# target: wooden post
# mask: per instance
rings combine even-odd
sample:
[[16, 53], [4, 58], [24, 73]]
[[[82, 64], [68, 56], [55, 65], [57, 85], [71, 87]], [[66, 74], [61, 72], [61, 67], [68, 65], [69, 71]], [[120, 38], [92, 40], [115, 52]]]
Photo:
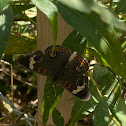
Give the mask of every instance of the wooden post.
[[[50, 24], [48, 19], [43, 13], [38, 10], [37, 17], [37, 48], [40, 50], [44, 51], [48, 46], [53, 44], [53, 36], [52, 36]], [[61, 113], [62, 114], [64, 118], [65, 124], [67, 124], [70, 118], [71, 110], [72, 110], [73, 102], [72, 100], [68, 100], [70, 99], [72, 95], [69, 92], [65, 91], [64, 91], [56, 107]], [[42, 126], [42, 120], [41, 113], [43, 96], [45, 83], [46, 81], [46, 77], [42, 76], [43, 75], [38, 75], [37, 81], [38, 93], [38, 112], [37, 116], [38, 122], [38, 126]], [[59, 18], [58, 35], [58, 39], [57, 44], [61, 44], [68, 35], [73, 29], [73, 28], [68, 25], [61, 17], [60, 15]], [[52, 117], [50, 117], [47, 123], [48, 126], [54, 126], [53, 122], [51, 118]]]

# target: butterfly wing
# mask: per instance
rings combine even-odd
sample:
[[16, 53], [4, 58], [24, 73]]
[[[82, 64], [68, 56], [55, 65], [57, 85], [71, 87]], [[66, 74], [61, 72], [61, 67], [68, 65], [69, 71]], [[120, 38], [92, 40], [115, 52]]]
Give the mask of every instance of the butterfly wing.
[[51, 78], [55, 81], [59, 81], [60, 84], [71, 93], [76, 96], [84, 100], [88, 100], [90, 98], [90, 94], [88, 86], [88, 78], [86, 75], [86, 73], [88, 69], [88, 65], [87, 60], [75, 52], [73, 54], [71, 50], [65, 47], [58, 45], [57, 44], [54, 50], [54, 53], [52, 53], [52, 46], [50, 46], [46, 49], [44, 54], [40, 51], [39, 50], [34, 52], [33, 53], [19, 56], [18, 61], [21, 64], [25, 67], [33, 71], [43, 75], [53, 77]]
[[89, 90], [88, 83], [88, 76], [87, 78], [86, 73], [88, 70], [89, 69], [87, 60], [80, 55], [76, 53], [78, 52], [73, 52], [73, 53], [70, 57], [66, 66], [66, 68], [62, 77], [58, 80], [61, 85], [67, 90], [74, 95], [84, 100], [88, 100], [90, 99], [90, 95], [91, 95]]
[[21, 64], [25, 67], [33, 71], [46, 76], [50, 76], [53, 77], [53, 76], [58, 69], [60, 69], [61, 66], [66, 63], [66, 62], [69, 58], [72, 52], [71, 50], [65, 47], [58, 45], [56, 45], [56, 46], [53, 53], [52, 52], [52, 46], [50, 46], [46, 49], [44, 54], [40, 51], [39, 50], [34, 52], [33, 53], [19, 56], [18, 61]]
[[21, 55], [18, 57], [18, 62], [22, 65], [28, 69], [29, 69], [35, 72], [40, 73], [40, 71], [43, 69], [39, 68], [45, 64], [44, 62], [45, 60], [45, 55], [43, 54], [44, 53], [39, 50], [38, 50], [32, 53]]

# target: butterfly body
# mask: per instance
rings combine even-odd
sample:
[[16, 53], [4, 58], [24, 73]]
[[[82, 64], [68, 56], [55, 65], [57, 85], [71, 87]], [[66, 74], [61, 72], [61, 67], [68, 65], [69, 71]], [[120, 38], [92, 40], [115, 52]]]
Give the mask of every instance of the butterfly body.
[[61, 84], [62, 88], [63, 87], [71, 93], [76, 96], [84, 100], [89, 100], [90, 96], [90, 94], [88, 86], [88, 77], [86, 76], [88, 69], [89, 69], [87, 60], [80, 55], [76, 52], [73, 52], [68, 48], [58, 45], [56, 45], [56, 46], [53, 53], [52, 52], [52, 46], [49, 46], [45, 51], [45, 53], [44, 53], [40, 51], [39, 50], [30, 54], [22, 55], [18, 58], [19, 63], [26, 67], [27, 68], [33, 71], [46, 76], [50, 76], [54, 82], [55, 81], [56, 81]]

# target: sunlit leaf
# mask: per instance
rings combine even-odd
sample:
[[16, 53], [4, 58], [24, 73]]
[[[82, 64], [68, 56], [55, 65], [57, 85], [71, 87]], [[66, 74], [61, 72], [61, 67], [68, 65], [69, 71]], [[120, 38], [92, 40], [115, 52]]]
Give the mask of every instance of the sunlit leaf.
[[[12, 9], [14, 13], [14, 17], [15, 21], [20, 20], [28, 20], [28, 18], [24, 17], [24, 13], [21, 13], [25, 11], [26, 11], [26, 10], [31, 8], [35, 6], [31, 4], [26, 4], [24, 5], [12, 5]], [[31, 12], [30, 14], [32, 14]], [[27, 12], [25, 12], [25, 13], [26, 13]]]
[[4, 8], [4, 7], [12, 0], [0, 0], [0, 13]]
[[[102, 21], [108, 24], [112, 25], [117, 28], [122, 30], [126, 31], [126, 25], [119, 20], [114, 14], [106, 9], [106, 7], [102, 6], [94, 1], [95, 0], [90, 0], [86, 1], [78, 0], [79, 1], [74, 0], [70, 1], [72, 0], [56, 0], [69, 8], [72, 8], [70, 9], [75, 10], [81, 13], [82, 14], [88, 14], [89, 17], [89, 18], [93, 18], [93, 20], [91, 21], [93, 21], [99, 17], [96, 16], [100, 15], [99, 16], [100, 21]], [[94, 16], [91, 14], [94, 13], [97, 15], [93, 15], [97, 17], [90, 17], [89, 15], [90, 15]], [[126, 0], [121, 0], [124, 1]]]
[[126, 52], [126, 42], [125, 40], [122, 44], [123, 52]]
[[108, 126], [109, 122], [109, 116], [108, 105], [106, 101], [107, 101], [107, 98], [103, 97], [97, 105], [94, 112], [94, 116], [93, 120], [95, 120], [93, 122], [94, 126]]
[[113, 120], [110, 122], [110, 126], [117, 126], [117, 125]]
[[124, 99], [123, 100], [120, 96], [120, 100], [119, 98], [116, 110], [116, 114], [120, 121], [121, 121], [122, 125], [123, 126], [125, 126], [126, 124], [126, 105]]
[[80, 119], [81, 119], [86, 115], [88, 114], [87, 111], [92, 112], [94, 110], [94, 106], [97, 104], [95, 102], [92, 97], [90, 100], [85, 102], [86, 101], [83, 101], [79, 100], [75, 101], [74, 105], [72, 109], [71, 115], [71, 119], [69, 123], [69, 126], [73, 126], [75, 123], [76, 122]]
[[33, 39], [27, 38], [29, 37], [22, 36], [10, 35], [9, 39], [4, 52], [6, 54], [22, 54], [29, 53], [33, 52], [36, 48], [36, 42], [34, 38]]
[[122, 91], [121, 86], [118, 84], [115, 88], [113, 92], [113, 93], [112, 97], [114, 94], [114, 96], [111, 101], [111, 103], [109, 107], [111, 111], [113, 109], [117, 101], [121, 95]]
[[36, 5], [36, 7], [44, 13], [48, 18], [50, 22], [53, 34], [54, 40], [54, 44], [56, 44], [57, 36], [57, 32], [58, 28], [57, 30], [58, 24], [58, 11], [56, 7], [53, 3], [48, 0], [31, 0], [34, 5]]
[[45, 85], [44, 92], [43, 102], [42, 109], [43, 120], [43, 124], [46, 124], [48, 119], [48, 118], [54, 109], [63, 91], [63, 89], [59, 84], [53, 83], [51, 79], [49, 78], [48, 78]]
[[16, 13], [16, 14], [31, 8], [35, 6], [32, 4], [26, 4], [24, 5], [12, 5], [12, 10], [13, 8], [14, 13]]
[[[73, 27], [83, 35], [95, 48], [103, 57], [107, 62], [116, 74], [119, 74], [126, 79], [126, 64], [123, 52], [123, 50], [120, 43], [117, 39], [117, 35], [112, 26], [113, 25], [117, 23], [117, 26], [118, 24], [120, 28], [121, 26], [121, 24], [119, 23], [118, 19], [114, 18], [111, 13], [104, 9], [102, 11], [102, 8], [97, 5], [93, 2], [92, 1], [87, 1], [89, 2], [79, 0], [77, 1], [73, 1], [72, 8], [70, 4], [72, 2], [68, 0], [66, 3], [64, 0], [57, 2], [56, 4], [59, 10], [59, 11], [65, 20], [66, 21]], [[101, 13], [99, 11], [101, 11], [102, 13], [106, 11], [107, 17], [103, 14], [102, 16]], [[106, 21], [106, 19], [111, 22], [108, 22], [104, 21], [104, 18]], [[98, 11], [96, 8], [97, 7], [101, 9]], [[124, 24], [122, 24], [123, 27], [125, 28]], [[93, 3], [93, 7], [92, 4], [92, 2]]]

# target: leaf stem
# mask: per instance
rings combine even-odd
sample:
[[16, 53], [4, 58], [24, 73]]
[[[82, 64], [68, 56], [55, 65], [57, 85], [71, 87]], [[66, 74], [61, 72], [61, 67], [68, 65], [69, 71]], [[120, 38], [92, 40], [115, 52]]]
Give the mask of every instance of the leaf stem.
[[[88, 74], [94, 86], [96, 86], [96, 88], [101, 98], [103, 97], [95, 81], [94, 80], [92, 76], [92, 73], [90, 71], [88, 71]], [[113, 116], [111, 115], [110, 111], [109, 111], [109, 114], [111, 118], [113, 120], [117, 126], [120, 126], [120, 124], [114, 119]], [[113, 92], [118, 84], [118, 83], [121, 83], [119, 82], [120, 81], [120, 78], [117, 79], [118, 81], [112, 92]], [[108, 98], [111, 96], [111, 94], [108, 96]], [[109, 110], [110, 110], [110, 109]]]
[[88, 74], [94, 86], [96, 86], [96, 88], [101, 98], [103, 97], [95, 81], [94, 80], [90, 71], [88, 71]]
[[[117, 126], [120, 126], [120, 124], [115, 120], [111, 114], [109, 114], [111, 119], [112, 119]], [[109, 113], [110, 113], [110, 112], [109, 111]]]

